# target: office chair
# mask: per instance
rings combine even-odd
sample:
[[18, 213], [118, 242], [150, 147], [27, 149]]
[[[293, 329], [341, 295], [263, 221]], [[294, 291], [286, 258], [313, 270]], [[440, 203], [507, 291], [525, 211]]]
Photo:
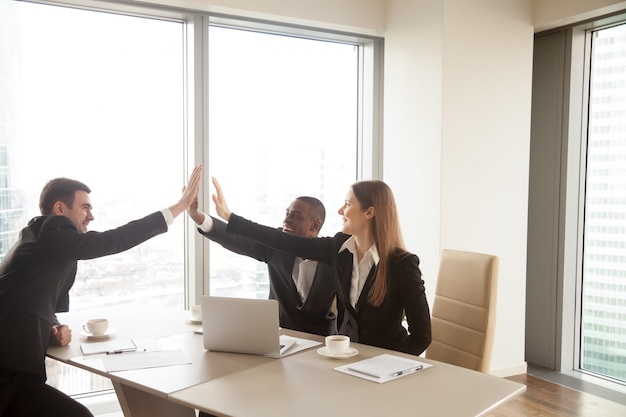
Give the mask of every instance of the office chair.
[[425, 352], [426, 358], [437, 360], [486, 373], [490, 370], [495, 328], [498, 271], [499, 263], [498, 257], [486, 254], [442, 249], [436, 292], [431, 316], [432, 334], [432, 342]]

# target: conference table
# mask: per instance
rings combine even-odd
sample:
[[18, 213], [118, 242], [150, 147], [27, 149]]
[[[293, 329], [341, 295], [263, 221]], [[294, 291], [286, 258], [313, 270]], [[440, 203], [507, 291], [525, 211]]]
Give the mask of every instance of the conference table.
[[[125, 417], [162, 416], [195, 416], [198, 409], [216, 416], [255, 417], [293, 415], [300, 417], [327, 415], [357, 416], [362, 417], [387, 415], [397, 417], [422, 415], [466, 417], [483, 415], [503, 402], [525, 391], [525, 385], [429, 359], [356, 343], [350, 345], [360, 353], [345, 359], [329, 358], [318, 353], [321, 344], [278, 359], [254, 355], [208, 351], [204, 350], [200, 324], [191, 322], [188, 311], [151, 307], [123, 306], [109, 308], [99, 314], [92, 312], [63, 313], [58, 315], [60, 321], [73, 329], [73, 339], [69, 346], [49, 348], [48, 356], [64, 363], [110, 378]], [[104, 365], [104, 355], [82, 355], [81, 344], [101, 341], [78, 335], [83, 323], [98, 316], [105, 316], [116, 331], [107, 340], [113, 341], [126, 339], [155, 341], [164, 353], [180, 355], [182, 363], [110, 372]], [[382, 354], [390, 354], [423, 362], [427, 368], [384, 383], [378, 383], [339, 372], [334, 368]], [[283, 329], [281, 333], [297, 338], [324, 343], [320, 336]], [[127, 358], [143, 358], [137, 355], [159, 354], [157, 352], [133, 352]]]

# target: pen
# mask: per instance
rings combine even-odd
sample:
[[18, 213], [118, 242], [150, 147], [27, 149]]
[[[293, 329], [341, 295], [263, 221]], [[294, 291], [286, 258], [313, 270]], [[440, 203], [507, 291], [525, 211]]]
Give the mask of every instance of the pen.
[[[412, 368], [407, 369], [402, 371], [398, 371], [388, 375], [388, 377], [396, 377], [413, 372], [414, 372], [423, 368], [423, 365], [419, 365]], [[384, 377], [379, 375], [364, 371], [354, 368], [351, 367], [347, 369], [349, 370], [356, 373], [379, 379]]]
[[403, 375], [407, 373], [414, 372], [423, 368], [423, 365], [419, 365], [417, 366], [403, 371], [399, 371], [391, 374], [390, 376], [395, 377]]
[[[134, 352], [138, 350], [135, 348], [131, 348], [133, 349], [124, 349], [109, 351], [106, 352], [107, 355], [114, 354], [120, 354], [126, 352]], [[144, 351], [147, 349], [143, 349], [140, 351]]]

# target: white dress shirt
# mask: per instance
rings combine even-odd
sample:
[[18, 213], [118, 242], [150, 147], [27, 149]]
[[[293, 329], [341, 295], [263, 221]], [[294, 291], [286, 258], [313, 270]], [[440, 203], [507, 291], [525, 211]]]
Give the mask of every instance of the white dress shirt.
[[172, 225], [174, 221], [174, 217], [170, 209], [168, 208], [164, 208], [166, 209], [162, 209], [161, 212], [168, 227]]
[[355, 239], [352, 235], [348, 240], [346, 240], [340, 248], [339, 252], [346, 249], [353, 254], [353, 263], [351, 283], [349, 296], [351, 305], [355, 307], [371, 269], [378, 264], [380, 258], [375, 244], [370, 247], [365, 253], [362, 260], [358, 262]]
[[304, 304], [307, 298], [311, 288], [315, 274], [318, 262], [316, 261], [296, 257], [292, 274], [292, 276], [301, 300]]
[[213, 226], [213, 221], [211, 217], [210, 216], [203, 213], [204, 215], [204, 220], [202, 224], [197, 226], [205, 233], [210, 232]]

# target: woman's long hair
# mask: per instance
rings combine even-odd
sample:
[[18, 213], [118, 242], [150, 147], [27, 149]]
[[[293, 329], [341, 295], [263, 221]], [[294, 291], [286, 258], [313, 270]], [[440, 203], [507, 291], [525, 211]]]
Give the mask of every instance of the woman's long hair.
[[395, 200], [392, 192], [388, 185], [382, 181], [376, 180], [369, 181], [360, 181], [353, 184], [351, 188], [356, 198], [359, 202], [362, 210], [366, 210], [370, 207], [374, 208], [375, 215], [371, 224], [371, 232], [380, 257], [373, 285], [368, 295], [368, 302], [375, 306], [380, 306], [386, 295], [390, 261], [401, 259], [408, 255], [405, 248], [399, 223]]

